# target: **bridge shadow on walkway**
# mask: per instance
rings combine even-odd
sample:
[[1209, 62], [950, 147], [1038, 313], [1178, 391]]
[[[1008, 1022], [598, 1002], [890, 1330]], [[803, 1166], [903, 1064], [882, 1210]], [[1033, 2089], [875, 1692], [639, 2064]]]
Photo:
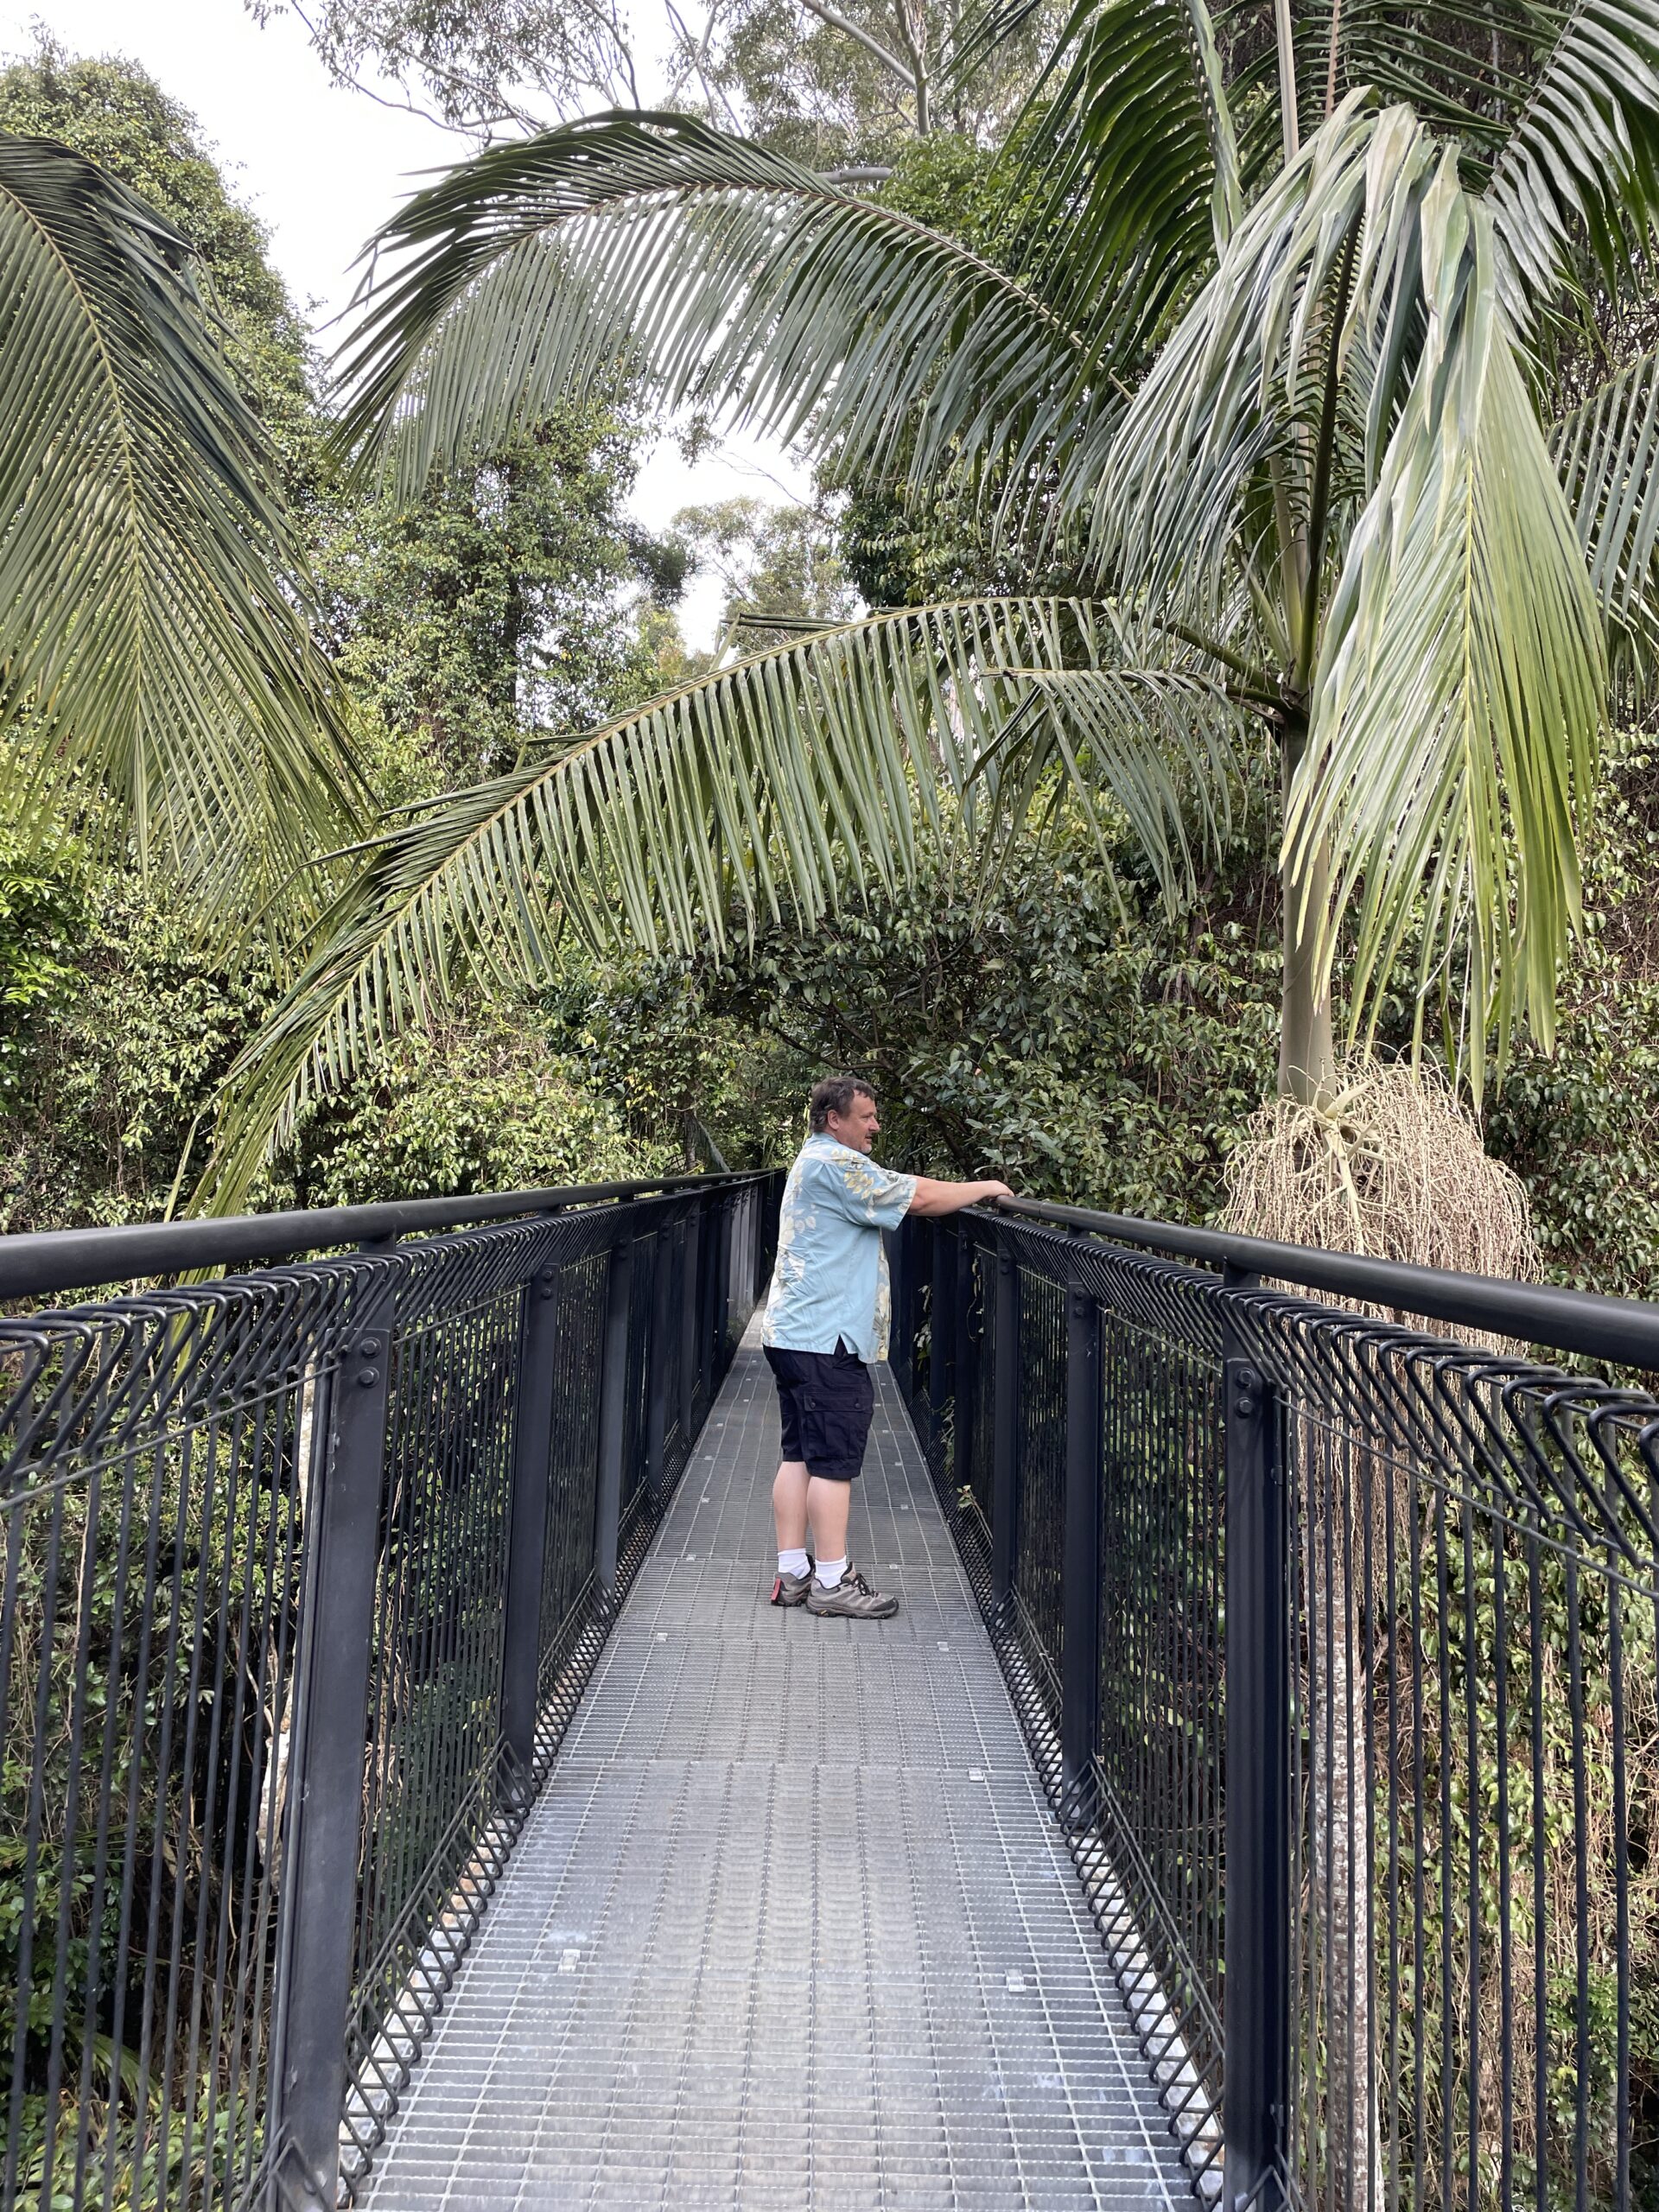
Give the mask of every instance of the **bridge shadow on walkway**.
[[530, 2207], [730, 2208], [730, 2212], [1063, 2212], [1131, 2204], [1191, 2205], [1192, 2194], [894, 1389], [885, 1373], [854, 1527], [857, 1562], [903, 1599], [896, 1620], [855, 1625], [770, 1608], [770, 1484], [778, 1439], [774, 1393], [750, 1332], [361, 2194], [368, 2212], [503, 2212]]

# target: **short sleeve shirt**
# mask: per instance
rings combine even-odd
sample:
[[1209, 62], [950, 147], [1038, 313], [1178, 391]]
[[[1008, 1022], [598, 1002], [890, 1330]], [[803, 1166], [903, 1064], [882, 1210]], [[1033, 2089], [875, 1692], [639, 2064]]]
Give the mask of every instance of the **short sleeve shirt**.
[[868, 1364], [886, 1357], [890, 1309], [887, 1269], [880, 1231], [897, 1226], [909, 1211], [917, 1178], [880, 1166], [867, 1155], [823, 1133], [810, 1136], [790, 1171], [781, 1204], [777, 1256], [761, 1334], [764, 1346], [831, 1354], [842, 1341]]

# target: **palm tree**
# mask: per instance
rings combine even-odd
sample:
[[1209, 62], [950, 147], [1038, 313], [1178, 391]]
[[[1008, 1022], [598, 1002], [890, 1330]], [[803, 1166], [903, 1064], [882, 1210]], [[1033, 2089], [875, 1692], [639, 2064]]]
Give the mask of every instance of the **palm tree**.
[[[1637, 683], [1647, 666], [1659, 357], [1645, 353], [1598, 384], [1605, 328], [1637, 284], [1659, 211], [1659, 10], [1650, 0], [1428, 10], [1279, 0], [1211, 16], [1205, 0], [1077, 0], [1012, 162], [1010, 245], [997, 262], [754, 145], [677, 116], [609, 113], [483, 153], [412, 200], [383, 232], [349, 377], [345, 443], [412, 486], [436, 464], [613, 375], [833, 454], [844, 475], [888, 480], [920, 507], [943, 486], [969, 493], [998, 555], [1074, 579], [1070, 595], [886, 610], [761, 652], [581, 738], [530, 746], [515, 772], [385, 827], [267, 1033], [238, 1068], [206, 1201], [233, 1198], [303, 1097], [448, 990], [458, 971], [538, 976], [562, 929], [690, 949], [790, 900], [809, 924], [846, 887], [901, 876], [921, 835], [971, 833], [993, 851], [1063, 782], [1086, 809], [1113, 804], [1142, 840], [1173, 902], [1191, 880], [1185, 821], [1222, 825], [1248, 749], [1269, 737], [1283, 772], [1283, 1092], [1317, 1103], [1337, 1064], [1332, 978], [1340, 925], [1352, 965], [1346, 1030], [1363, 1038], [1408, 945], [1421, 1014], [1464, 1007], [1471, 1076], [1523, 1024], [1550, 1039], [1556, 970], [1579, 911], [1578, 852], [1614, 669]], [[982, 35], [1010, 35], [1030, 11], [1016, 0]]]
[[325, 663], [308, 639], [302, 547], [281, 500], [264, 431], [232, 383], [194, 282], [189, 243], [124, 184], [63, 145], [0, 134], [0, 810], [16, 835], [53, 835], [69, 824], [185, 887], [206, 916], [276, 906], [320, 849], [350, 830], [363, 798]]

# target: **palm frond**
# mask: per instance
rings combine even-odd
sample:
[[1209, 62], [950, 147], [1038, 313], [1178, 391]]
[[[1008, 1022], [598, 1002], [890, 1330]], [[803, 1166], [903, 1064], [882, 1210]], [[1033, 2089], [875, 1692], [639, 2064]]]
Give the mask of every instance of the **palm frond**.
[[[1094, 555], [1116, 588], [1154, 603], [1190, 601], [1205, 613], [1229, 596], [1246, 489], [1268, 455], [1287, 449], [1304, 420], [1312, 342], [1336, 346], [1336, 369], [1363, 368], [1372, 447], [1387, 440], [1414, 329], [1411, 305], [1420, 277], [1420, 206], [1444, 156], [1404, 108], [1372, 112], [1352, 95], [1246, 213], [1208, 283], [1166, 340], [1123, 420], [1095, 499]], [[1349, 269], [1341, 319], [1333, 332], [1327, 321], [1342, 270]]]
[[461, 976], [534, 983], [550, 972], [562, 931], [689, 952], [791, 908], [803, 927], [833, 908], [847, 887], [893, 886], [912, 874], [920, 839], [970, 836], [988, 858], [1056, 773], [1070, 778], [1090, 810], [1112, 806], [1138, 836], [1173, 899], [1190, 884], [1189, 807], [1201, 827], [1224, 824], [1239, 753], [1239, 718], [1213, 670], [1191, 651], [1131, 637], [1108, 608], [1069, 600], [976, 601], [884, 613], [761, 652], [651, 702], [548, 759], [452, 798], [384, 836], [369, 866], [322, 922], [315, 956], [257, 1041], [232, 1071], [212, 1170], [194, 1203], [213, 1210], [236, 1203], [308, 1098], [346, 1079], [378, 1041], [444, 1001]]
[[351, 823], [359, 795], [324, 663], [309, 641], [303, 613], [303, 556], [277, 494], [264, 434], [230, 380], [194, 289], [187, 242], [118, 181], [60, 145], [0, 136], [0, 727], [9, 731], [0, 800], [15, 818], [79, 817], [118, 847], [130, 837], [139, 867], [177, 873], [209, 904], [230, 899], [251, 874], [270, 887]]
[[351, 397], [341, 435], [392, 460], [404, 485], [420, 482], [434, 461], [503, 435], [562, 395], [603, 385], [622, 371], [646, 378], [670, 408], [687, 402], [780, 435], [836, 442], [843, 467], [887, 474], [899, 463], [923, 484], [963, 456], [999, 455], [1016, 472], [1038, 460], [1054, 468], [1087, 442], [1104, 403], [1081, 336], [1033, 291], [962, 245], [766, 150], [682, 117], [630, 113], [590, 118], [478, 156], [412, 200], [379, 235], [375, 253], [397, 267], [367, 292], [367, 316], [344, 371]]
[[1623, 285], [1649, 256], [1659, 220], [1659, 10], [1651, 0], [1573, 0], [1540, 64], [1494, 167], [1487, 193], [1501, 252], [1500, 276], [1505, 307], [1519, 327], [1558, 292], [1580, 240], [1587, 244], [1607, 283]]
[[1639, 676], [1649, 680], [1659, 658], [1659, 353], [1649, 351], [1626, 365], [1551, 427], [1549, 445], [1589, 565], [1590, 582], [1611, 626], [1614, 662], [1625, 686]]
[[1210, 266], [1242, 217], [1243, 194], [1233, 124], [1206, 0], [1077, 0], [1048, 68], [1035, 87], [1025, 111], [1022, 154], [1011, 182], [1010, 199], [1022, 209], [1018, 252], [1028, 281], [1096, 344], [1106, 361], [1126, 369], [1135, 362], [1170, 308]]
[[1356, 1029], [1376, 1020], [1379, 995], [1410, 935], [1421, 930], [1419, 1022], [1456, 957], [1466, 957], [1470, 1074], [1479, 1095], [1489, 1029], [1503, 1046], [1523, 1021], [1547, 1043], [1552, 1036], [1556, 969], [1579, 911], [1577, 839], [1592, 791], [1606, 687], [1601, 630], [1578, 534], [1518, 363], [1516, 341], [1497, 299], [1497, 251], [1486, 208], [1459, 191], [1449, 172], [1424, 207], [1426, 359], [1351, 545], [1329, 613], [1305, 754], [1287, 806], [1286, 854], [1299, 872], [1323, 846], [1332, 866], [1332, 910], [1319, 923], [1319, 957], [1328, 975], [1338, 925], [1345, 920], [1356, 945], [1350, 1017]]
[[1361, 84], [1372, 86], [1384, 100], [1408, 103], [1426, 124], [1459, 139], [1475, 181], [1483, 183], [1563, 29], [1564, 10], [1547, 0], [1435, 0], [1403, 16], [1395, 0], [1340, 0], [1340, 5], [1308, 7], [1306, 91], [1322, 97], [1331, 79], [1331, 32], [1334, 23], [1337, 39], [1335, 77], [1339, 95]]

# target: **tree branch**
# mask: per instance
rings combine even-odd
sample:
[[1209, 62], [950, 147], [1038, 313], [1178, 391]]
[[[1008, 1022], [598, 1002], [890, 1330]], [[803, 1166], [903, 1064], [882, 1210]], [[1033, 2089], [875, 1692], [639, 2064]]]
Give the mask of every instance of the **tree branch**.
[[823, 0], [801, 0], [808, 11], [862, 46], [913, 93], [918, 90], [915, 76], [906, 64], [863, 28]]

